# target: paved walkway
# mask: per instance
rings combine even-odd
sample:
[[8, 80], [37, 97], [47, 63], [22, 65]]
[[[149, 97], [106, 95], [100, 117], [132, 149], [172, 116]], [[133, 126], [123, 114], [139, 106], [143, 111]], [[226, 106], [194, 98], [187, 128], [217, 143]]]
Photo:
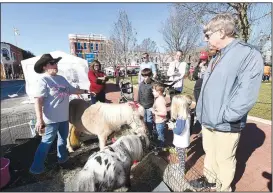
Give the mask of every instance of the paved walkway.
[[[235, 177], [233, 183], [233, 190], [238, 191], [272, 191], [272, 184], [271, 157], [272, 159], [271, 150], [271, 125], [264, 124], [259, 122], [252, 121], [248, 120], [246, 128], [242, 132], [240, 141], [238, 146], [237, 155], [237, 167]], [[188, 154], [188, 162], [196, 167], [201, 172], [203, 168], [204, 151], [203, 151], [201, 138], [196, 138], [196, 134], [200, 131], [195, 130], [195, 134], [192, 135], [191, 139], [191, 143]], [[107, 85], [107, 93], [106, 97], [108, 102], [117, 103], [118, 99], [120, 96], [120, 91], [115, 85], [111, 83]], [[137, 89], [134, 89], [135, 100], [137, 96]]]

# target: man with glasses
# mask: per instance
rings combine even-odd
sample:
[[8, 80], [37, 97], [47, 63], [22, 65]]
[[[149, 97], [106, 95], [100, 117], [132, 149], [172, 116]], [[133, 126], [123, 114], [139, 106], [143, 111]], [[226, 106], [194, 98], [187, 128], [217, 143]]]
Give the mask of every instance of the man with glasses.
[[174, 61], [170, 63], [167, 73], [167, 76], [171, 77], [168, 79], [171, 81], [176, 81], [176, 82], [170, 90], [170, 97], [172, 101], [172, 99], [174, 95], [181, 94], [183, 89], [183, 80], [186, 74], [187, 67], [188, 65], [187, 63], [182, 61], [183, 56], [183, 52], [180, 50], [179, 49], [176, 53]]
[[252, 46], [235, 38], [235, 21], [231, 14], [218, 14], [204, 27], [205, 39], [210, 49], [217, 49], [217, 55], [211, 60], [205, 73], [196, 111], [197, 119], [202, 124], [202, 133], [203, 137], [202, 142], [205, 153], [204, 166], [204, 172], [205, 178], [201, 178], [191, 184], [200, 187], [206, 187], [215, 188], [219, 191], [231, 191], [231, 183], [234, 177], [236, 165], [236, 161], [235, 156], [242, 129], [245, 127], [248, 112], [252, 109], [258, 97], [263, 73], [263, 61], [261, 53]]
[[139, 86], [140, 84], [144, 79], [141, 74], [141, 71], [146, 68], [147, 68], [151, 69], [153, 74], [153, 78], [155, 78], [157, 74], [157, 72], [156, 74], [157, 70], [156, 67], [154, 63], [149, 61], [149, 54], [147, 53], [143, 53], [142, 56], [142, 61], [144, 61], [140, 64], [140, 68], [138, 78], [138, 82]]

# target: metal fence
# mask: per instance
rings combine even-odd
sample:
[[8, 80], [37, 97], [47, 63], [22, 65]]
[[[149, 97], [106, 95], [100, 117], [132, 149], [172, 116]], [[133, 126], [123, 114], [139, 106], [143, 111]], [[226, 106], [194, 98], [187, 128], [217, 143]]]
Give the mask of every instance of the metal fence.
[[204, 180], [205, 178], [203, 174], [205, 173], [207, 178], [210, 178], [213, 182], [214, 180], [216, 184], [215, 188], [220, 186], [220, 182], [214, 174], [205, 168], [204, 169], [204, 164], [203, 159], [199, 159], [199, 163], [193, 164], [192, 164], [190, 160], [187, 160], [185, 164], [186, 168], [184, 169], [186, 169], [185, 173], [182, 172], [178, 162], [177, 154], [171, 154], [170, 156], [170, 160], [165, 170], [164, 171], [163, 177], [163, 181], [169, 186], [172, 191], [177, 192], [208, 192], [215, 191], [215, 189], [213, 189], [205, 184], [206, 183], [201, 183], [202, 178]]
[[30, 128], [30, 121], [36, 119], [35, 117], [35, 113], [33, 112], [22, 112], [24, 113], [13, 114], [1, 116], [1, 146], [4, 145], [11, 144], [15, 144], [17, 139], [22, 139], [31, 138], [34, 136], [33, 135]]

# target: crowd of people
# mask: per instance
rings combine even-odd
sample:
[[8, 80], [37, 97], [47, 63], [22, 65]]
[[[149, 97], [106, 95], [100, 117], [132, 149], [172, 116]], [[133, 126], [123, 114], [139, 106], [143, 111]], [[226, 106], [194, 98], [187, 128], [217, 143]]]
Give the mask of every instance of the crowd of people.
[[[190, 68], [188, 72], [192, 72], [192, 76], [196, 81], [194, 88], [194, 97], [197, 103], [196, 111], [197, 121], [202, 125], [202, 144], [205, 152], [204, 169], [205, 178], [196, 179], [194, 185], [200, 187], [204, 186], [221, 191], [231, 191], [231, 183], [234, 177], [236, 166], [236, 160], [235, 155], [241, 132], [246, 125], [247, 114], [252, 108], [257, 100], [262, 79], [266, 81], [271, 70], [265, 69], [266, 74], [264, 74], [264, 67], [262, 55], [256, 48], [235, 38], [236, 33], [234, 18], [229, 14], [219, 14], [210, 21], [204, 28], [205, 40], [208, 44], [209, 48], [212, 52], [212, 57], [210, 61], [208, 53], [204, 52], [200, 53], [200, 60], [195, 68]], [[170, 90], [171, 106], [171, 120], [175, 120], [174, 124], [168, 122], [168, 127], [173, 130], [174, 135], [174, 139], [173, 143], [176, 147], [182, 172], [185, 171], [184, 165], [185, 161], [185, 150], [188, 146], [190, 136], [188, 118], [190, 111], [189, 106], [192, 100], [181, 94], [183, 90], [183, 81], [188, 75], [187, 68], [187, 64], [181, 60], [183, 53], [179, 49], [175, 56], [175, 60], [171, 62], [167, 73], [171, 81], [177, 81]], [[162, 97], [162, 89], [160, 85], [153, 84], [151, 78], [153, 74], [152, 64], [146, 59], [145, 63], [140, 65], [142, 81], [139, 77], [139, 93], [138, 102], [144, 106], [145, 110], [145, 119], [150, 134], [153, 135], [152, 128], [153, 122], [155, 122], [155, 129], [158, 135], [159, 147], [164, 146], [164, 135], [163, 128], [166, 121], [166, 107]], [[220, 183], [216, 184], [217, 178]], [[156, 118], [153, 120], [153, 113]]]
[[[193, 94], [197, 105], [194, 113], [202, 127], [202, 144], [205, 152], [204, 169], [205, 178], [197, 179], [195, 185], [215, 188], [219, 191], [231, 191], [231, 183], [234, 177], [236, 166], [235, 154], [240, 137], [241, 131], [245, 128], [247, 115], [257, 100], [264, 69], [262, 55], [254, 47], [235, 38], [235, 22], [231, 14], [218, 14], [205, 26], [204, 31], [205, 40], [208, 44], [209, 49], [214, 51], [213, 56], [209, 62], [209, 54], [205, 52], [200, 52], [200, 60], [194, 69], [188, 69], [187, 63], [182, 60], [183, 52], [179, 49], [175, 55], [175, 60], [171, 62], [167, 73], [169, 80], [175, 82], [170, 90], [171, 108], [170, 120], [167, 116], [167, 107], [164, 95], [164, 85], [155, 81], [157, 76], [155, 64], [149, 61], [149, 53], [143, 53], [143, 62], [140, 66], [138, 78], [138, 101], [145, 109], [144, 119], [151, 139], [156, 139], [156, 150], [162, 150], [165, 145], [165, 130], [168, 128], [173, 131], [173, 143], [178, 154], [180, 169], [184, 174], [187, 149], [190, 143], [190, 130], [191, 126], [190, 119], [191, 114], [190, 109], [193, 99], [188, 95], [183, 94], [184, 79], [192, 72], [192, 78], [196, 81]], [[84, 90], [72, 87], [63, 76], [57, 75], [58, 69], [57, 63], [61, 58], [54, 58], [49, 54], [44, 54], [37, 62], [34, 68], [37, 73], [43, 74], [37, 86], [35, 100], [35, 108], [37, 119], [36, 128], [42, 132], [42, 140], [36, 152], [30, 172], [34, 174], [44, 173], [44, 162], [51, 145], [58, 134], [57, 154], [59, 163], [63, 164], [68, 160], [68, 154], [66, 148], [66, 141], [68, 130], [69, 94], [77, 94], [90, 93], [92, 104], [98, 101], [105, 102], [105, 86], [108, 78], [101, 70], [100, 62], [96, 60], [91, 64], [88, 76], [90, 83], [90, 90]], [[220, 184], [216, 184], [216, 179], [220, 180]]]

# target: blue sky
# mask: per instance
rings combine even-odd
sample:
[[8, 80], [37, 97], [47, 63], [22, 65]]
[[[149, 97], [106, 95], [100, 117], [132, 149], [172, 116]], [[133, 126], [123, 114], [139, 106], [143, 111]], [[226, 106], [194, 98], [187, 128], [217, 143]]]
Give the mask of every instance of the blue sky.
[[68, 34], [72, 33], [87, 34], [91, 33], [102, 34], [109, 38], [113, 25], [113, 23], [118, 19], [118, 13], [121, 9], [126, 11], [137, 33], [138, 44], [145, 38], [150, 38], [156, 42], [160, 48], [164, 43], [162, 35], [159, 31], [161, 27], [161, 23], [168, 17], [170, 4], [164, 3], [1, 3], [1, 41], [8, 42], [15, 45], [15, 41], [13, 27], [19, 28], [20, 36], [17, 36], [18, 47], [31, 51], [36, 55], [40, 55], [44, 53], [59, 50], [69, 53], [69, 47]]

